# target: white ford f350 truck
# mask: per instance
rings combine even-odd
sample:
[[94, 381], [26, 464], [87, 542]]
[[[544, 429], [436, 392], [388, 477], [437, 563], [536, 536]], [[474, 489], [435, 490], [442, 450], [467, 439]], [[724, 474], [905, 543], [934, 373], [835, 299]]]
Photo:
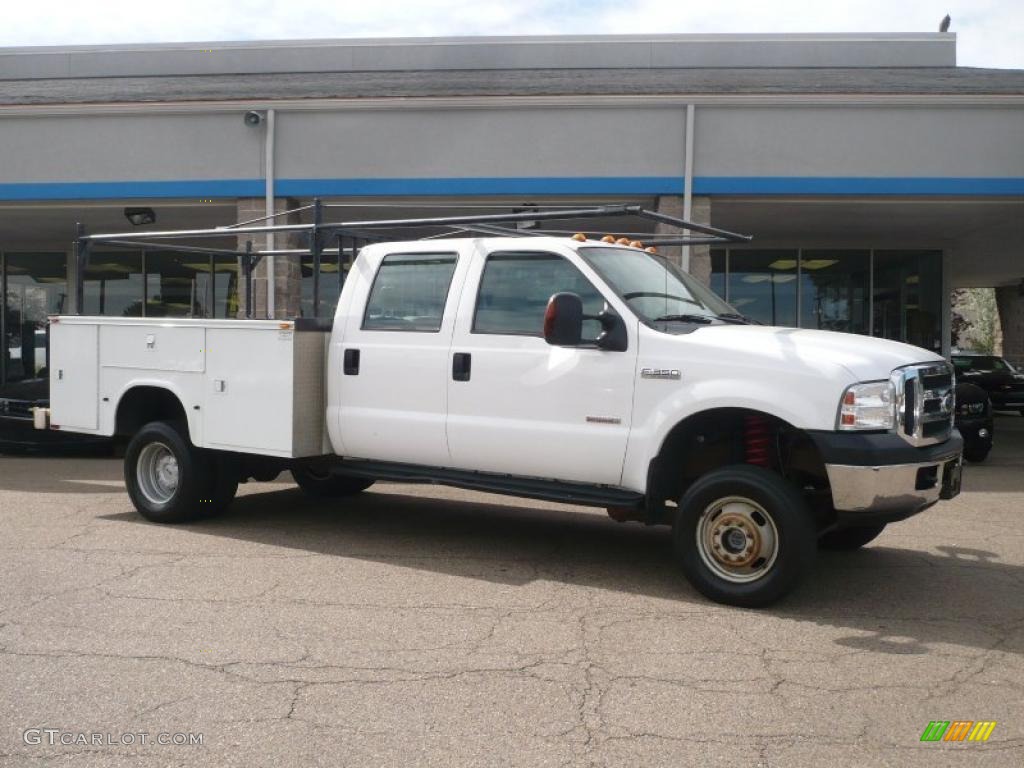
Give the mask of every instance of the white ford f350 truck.
[[416, 240], [367, 244], [350, 265], [331, 326], [307, 320], [189, 319], [62, 316], [51, 318], [51, 410], [37, 415], [50, 428], [124, 439], [125, 482], [134, 507], [151, 522], [174, 523], [208, 517], [229, 505], [240, 483], [290, 470], [304, 491], [338, 498], [362, 492], [376, 480], [441, 483], [480, 490], [607, 508], [613, 518], [672, 526], [675, 555], [690, 583], [712, 600], [742, 606], [764, 606], [790, 591], [809, 571], [819, 546], [851, 550], [873, 540], [884, 527], [959, 493], [962, 440], [953, 427], [953, 375], [944, 359], [918, 347], [856, 335], [755, 325], [669, 261], [638, 247], [575, 235]]

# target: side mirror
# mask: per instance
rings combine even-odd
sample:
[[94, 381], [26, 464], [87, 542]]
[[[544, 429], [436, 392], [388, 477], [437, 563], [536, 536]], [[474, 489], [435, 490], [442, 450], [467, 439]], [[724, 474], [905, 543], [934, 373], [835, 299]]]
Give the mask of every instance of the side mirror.
[[545, 312], [543, 328], [545, 341], [550, 345], [565, 346], [576, 346], [581, 345], [583, 316], [582, 301], [578, 294], [564, 292], [555, 294], [550, 298]]
[[626, 351], [628, 347], [628, 337], [625, 323], [620, 316], [606, 308], [595, 318], [601, 323], [602, 331], [596, 341], [598, 348], [608, 351]]

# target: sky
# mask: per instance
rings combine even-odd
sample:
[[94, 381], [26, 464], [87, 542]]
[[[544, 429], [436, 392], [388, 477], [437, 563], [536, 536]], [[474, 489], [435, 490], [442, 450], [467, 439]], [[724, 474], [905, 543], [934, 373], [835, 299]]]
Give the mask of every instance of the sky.
[[386, 37], [577, 34], [865, 32], [935, 32], [947, 12], [953, 18], [950, 30], [958, 34], [958, 65], [1024, 69], [1024, 0], [760, 0], [529, 0], [386, 0], [382, 2], [338, 0], [175, 0], [156, 4], [129, 0], [50, 0], [40, 5], [19, 0], [5, 1], [0, 28], [0, 47], [134, 43]]

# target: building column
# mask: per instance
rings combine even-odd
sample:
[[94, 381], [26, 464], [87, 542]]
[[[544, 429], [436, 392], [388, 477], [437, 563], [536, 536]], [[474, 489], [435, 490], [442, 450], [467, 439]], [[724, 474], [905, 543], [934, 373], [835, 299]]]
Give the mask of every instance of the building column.
[[[275, 318], [298, 318], [301, 308], [301, 254], [289, 255], [279, 255], [274, 258], [275, 274]], [[259, 319], [267, 316], [267, 293], [268, 285], [267, 258], [262, 257], [253, 272], [253, 317]], [[248, 221], [266, 216], [265, 198], [242, 198], [237, 201], [237, 222]], [[266, 233], [238, 235], [239, 248], [244, 251], [246, 240], [252, 240], [254, 252], [265, 248]], [[275, 250], [298, 248], [299, 237], [293, 234], [286, 235], [278, 233], [275, 237]], [[240, 266], [239, 277], [239, 317], [246, 317], [246, 303], [244, 277]], [[295, 199], [277, 198], [275, 202], [275, 212], [281, 212], [299, 207], [299, 203]], [[301, 223], [299, 214], [293, 213], [275, 218], [275, 224], [294, 224]]]
[[1002, 330], [1002, 338], [1003, 356], [1014, 366], [1024, 366], [1024, 296], [1018, 285], [996, 287], [996, 297], [1000, 322]]
[[[710, 285], [711, 271], [710, 245], [690, 246], [690, 274], [706, 285]], [[710, 197], [696, 196], [692, 198], [690, 219], [693, 223], [711, 225], [711, 201]], [[658, 196], [656, 207], [657, 212], [683, 219], [684, 199], [681, 195]], [[663, 246], [658, 249], [663, 255], [678, 266], [682, 266], [682, 246]], [[658, 222], [655, 229], [655, 236], [668, 236], [678, 234], [673, 226]]]

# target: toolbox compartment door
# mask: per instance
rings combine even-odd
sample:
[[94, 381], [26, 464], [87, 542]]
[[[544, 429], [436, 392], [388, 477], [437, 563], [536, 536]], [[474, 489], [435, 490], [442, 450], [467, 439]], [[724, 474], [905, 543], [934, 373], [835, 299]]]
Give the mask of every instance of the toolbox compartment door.
[[62, 429], [71, 430], [90, 431], [98, 429], [98, 359], [99, 349], [98, 326], [93, 324], [55, 323], [51, 326], [51, 360], [57, 367], [51, 367], [50, 380], [51, 424]]

